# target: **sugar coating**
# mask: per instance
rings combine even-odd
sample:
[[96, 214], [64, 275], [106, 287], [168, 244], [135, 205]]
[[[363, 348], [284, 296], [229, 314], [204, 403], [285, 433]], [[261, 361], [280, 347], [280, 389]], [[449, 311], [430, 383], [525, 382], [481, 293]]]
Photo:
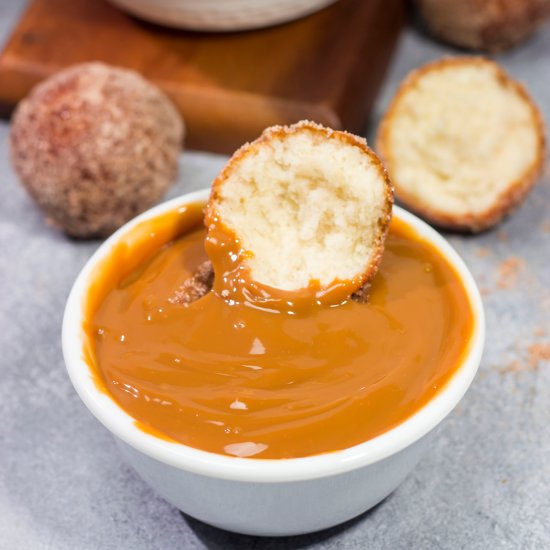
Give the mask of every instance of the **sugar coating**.
[[183, 122], [173, 105], [162, 92], [135, 72], [98, 63], [85, 63], [63, 70], [34, 88], [28, 97], [20, 103], [14, 115], [11, 136], [12, 161], [21, 181], [51, 221], [70, 235], [78, 237], [105, 236], [131, 218], [157, 201], [176, 177], [184, 130]]

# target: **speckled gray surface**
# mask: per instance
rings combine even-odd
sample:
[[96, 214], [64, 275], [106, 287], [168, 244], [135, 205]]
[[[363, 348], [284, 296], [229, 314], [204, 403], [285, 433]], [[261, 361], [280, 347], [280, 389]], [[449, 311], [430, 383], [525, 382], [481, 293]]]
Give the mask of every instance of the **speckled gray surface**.
[[[550, 178], [548, 173], [518, 212], [496, 230], [478, 237], [449, 237], [473, 271], [484, 295], [488, 327], [486, 350], [479, 373], [466, 397], [448, 420], [430, 452], [396, 492], [370, 512], [342, 526], [320, 533], [287, 539], [264, 539], [240, 536], [218, 530], [186, 517], [159, 498], [121, 461], [109, 433], [95, 421], [76, 396], [65, 373], [60, 346], [60, 327], [64, 303], [76, 274], [99, 243], [74, 243], [47, 226], [16, 180], [9, 163], [6, 141], [9, 127], [0, 122], [0, 421], [0, 549], [63, 549], [288, 548], [390, 548], [499, 549], [550, 548], [550, 364], [536, 355], [550, 345]], [[550, 120], [550, 25], [526, 44], [497, 58], [512, 74], [527, 84], [546, 120]], [[413, 67], [451, 51], [412, 29], [405, 33], [367, 133], [372, 136], [378, 119], [400, 79]], [[182, 155], [180, 179], [171, 196], [208, 185], [225, 159], [212, 155], [191, 153]], [[0, 41], [4, 40], [22, 5], [18, 1], [1, 0], [0, 7]]]

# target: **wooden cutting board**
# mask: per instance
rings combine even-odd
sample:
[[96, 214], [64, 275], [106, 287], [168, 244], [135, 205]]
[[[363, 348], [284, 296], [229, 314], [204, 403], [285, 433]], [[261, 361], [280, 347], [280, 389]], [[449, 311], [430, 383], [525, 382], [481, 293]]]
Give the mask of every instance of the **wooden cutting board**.
[[361, 132], [389, 61], [404, 19], [404, 0], [341, 0], [317, 13], [297, 21], [262, 30], [221, 34], [192, 32], [165, 28], [143, 22], [124, 13], [102, 0], [32, 0], [0, 55], [0, 106], [6, 116], [37, 82], [66, 66], [83, 61], [96, 60], [135, 69], [162, 88], [173, 100], [183, 115], [188, 129], [187, 146], [194, 149], [229, 153], [244, 142], [255, 138], [266, 125], [292, 123], [305, 117], [338, 128]]

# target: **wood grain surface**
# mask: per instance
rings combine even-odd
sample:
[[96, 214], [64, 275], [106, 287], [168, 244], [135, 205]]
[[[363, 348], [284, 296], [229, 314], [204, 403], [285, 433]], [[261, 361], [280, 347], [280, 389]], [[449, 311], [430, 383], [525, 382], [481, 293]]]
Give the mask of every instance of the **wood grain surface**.
[[304, 118], [356, 132], [361, 131], [384, 74], [403, 23], [405, 10], [402, 0], [341, 0], [314, 15], [286, 24], [262, 30], [232, 33], [198, 33], [165, 28], [143, 22], [125, 14], [102, 0], [33, 0], [17, 25], [0, 56], [0, 103], [6, 116], [35, 84], [63, 67], [84, 61], [97, 60], [135, 69], [162, 88], [173, 100], [183, 115], [188, 128], [187, 147], [227, 154], [244, 142], [254, 138], [268, 125], [290, 123]]

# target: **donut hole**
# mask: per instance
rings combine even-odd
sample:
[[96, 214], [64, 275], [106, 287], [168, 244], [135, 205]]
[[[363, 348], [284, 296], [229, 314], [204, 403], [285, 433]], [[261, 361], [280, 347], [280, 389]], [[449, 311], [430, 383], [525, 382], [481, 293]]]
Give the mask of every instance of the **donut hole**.
[[247, 261], [254, 279], [268, 286], [285, 290], [304, 288], [314, 283], [325, 287], [336, 281], [360, 280], [379, 253], [388, 219], [388, 183], [380, 162], [370, 150], [334, 136], [341, 133], [320, 133], [318, 129], [305, 126], [299, 131], [273, 134], [235, 161], [217, 192], [216, 208], [223, 222], [237, 234], [243, 246], [251, 254]]

